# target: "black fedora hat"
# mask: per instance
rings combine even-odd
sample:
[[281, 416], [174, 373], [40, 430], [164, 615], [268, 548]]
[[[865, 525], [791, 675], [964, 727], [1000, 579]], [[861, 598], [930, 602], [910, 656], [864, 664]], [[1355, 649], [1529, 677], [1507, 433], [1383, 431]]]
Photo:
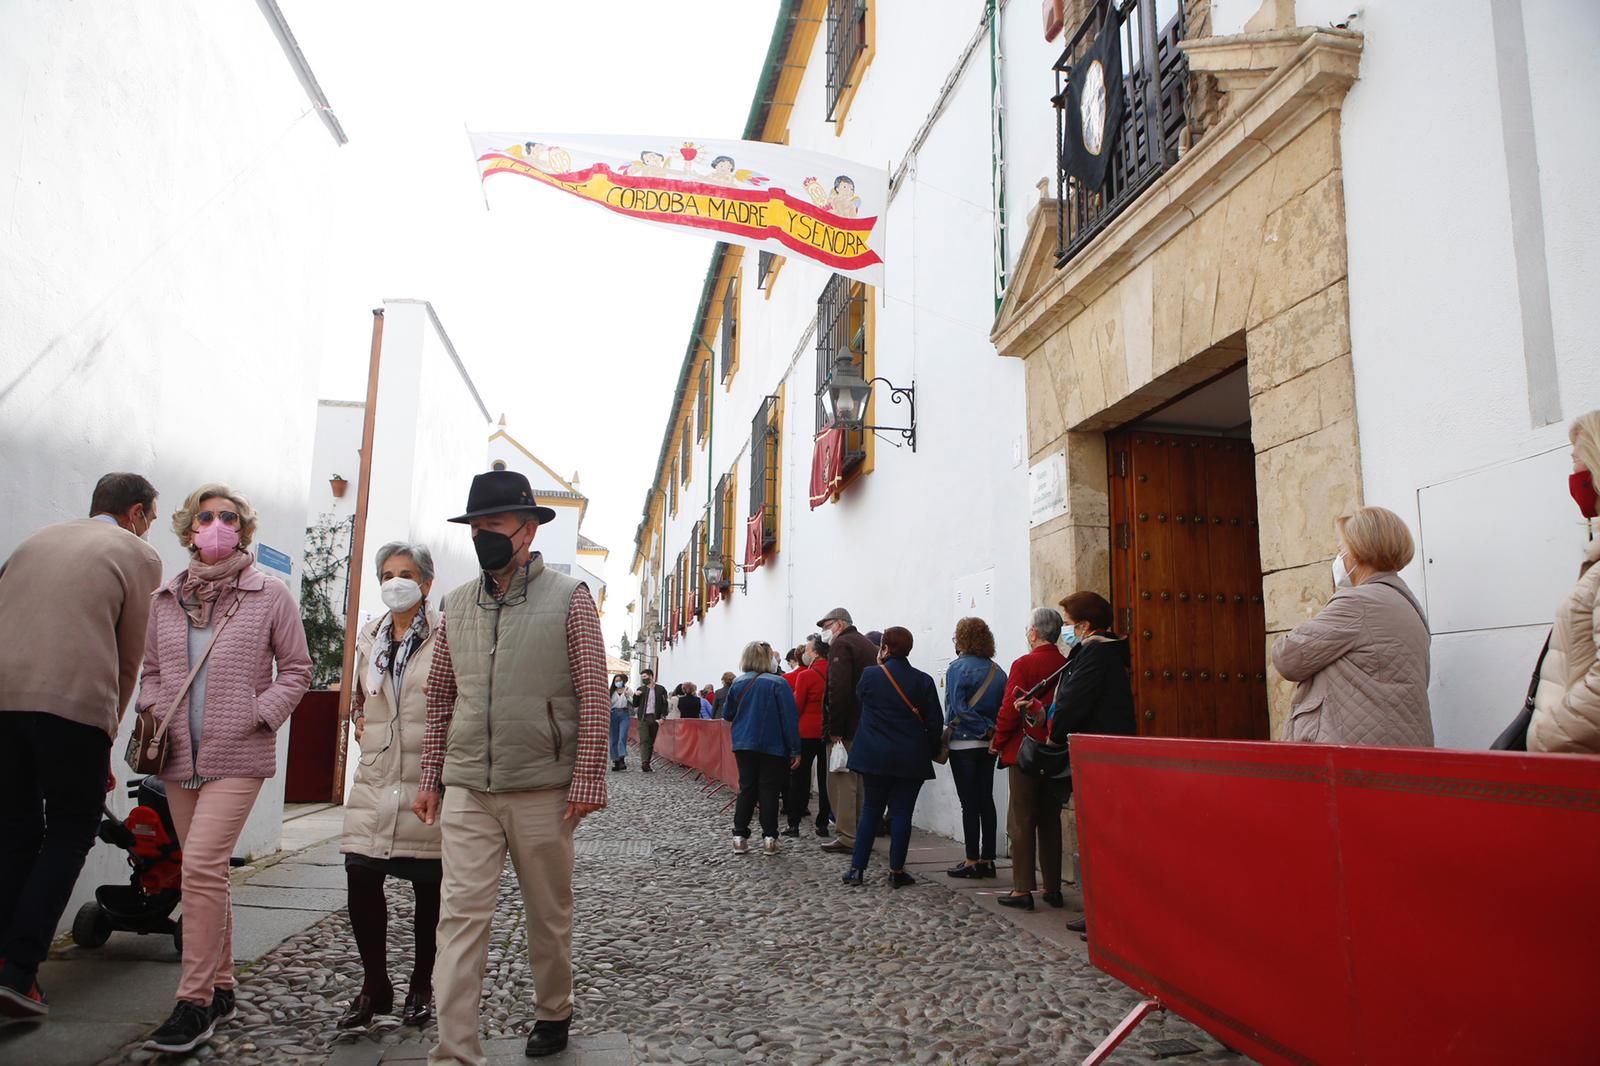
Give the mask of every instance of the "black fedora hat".
[[457, 523], [466, 523], [472, 518], [504, 513], [524, 511], [532, 513], [536, 522], [542, 525], [553, 521], [555, 513], [554, 509], [538, 505], [532, 493], [530, 483], [524, 474], [508, 470], [496, 470], [475, 475], [469, 493], [466, 513], [448, 520]]

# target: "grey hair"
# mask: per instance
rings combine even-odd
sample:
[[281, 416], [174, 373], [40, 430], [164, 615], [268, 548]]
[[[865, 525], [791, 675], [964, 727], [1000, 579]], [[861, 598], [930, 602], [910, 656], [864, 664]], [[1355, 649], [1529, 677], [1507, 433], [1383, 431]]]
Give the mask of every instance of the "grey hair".
[[423, 581], [432, 581], [435, 572], [434, 563], [429, 549], [421, 543], [410, 543], [402, 541], [391, 541], [377, 549], [375, 569], [376, 575], [381, 579], [383, 567], [390, 558], [397, 555], [408, 555], [416, 565]]
[[1059, 640], [1063, 626], [1063, 618], [1057, 610], [1047, 607], [1039, 607], [1030, 614], [1029, 626], [1041, 639], [1048, 643], [1055, 643]]
[[754, 641], [746, 645], [740, 657], [740, 668], [743, 673], [766, 673], [771, 671], [772, 665], [771, 660], [772, 653], [769, 646], [759, 641]]

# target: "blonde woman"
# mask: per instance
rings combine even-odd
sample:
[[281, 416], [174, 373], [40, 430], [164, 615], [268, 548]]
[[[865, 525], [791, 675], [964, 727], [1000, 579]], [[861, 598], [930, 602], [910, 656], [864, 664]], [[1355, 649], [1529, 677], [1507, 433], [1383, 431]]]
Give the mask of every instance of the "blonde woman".
[[1570, 428], [1574, 469], [1569, 479], [1569, 491], [1588, 527], [1588, 542], [1576, 585], [1557, 610], [1535, 697], [1535, 710], [1529, 725], [1526, 744], [1528, 751], [1600, 754], [1600, 661], [1595, 654], [1600, 641], [1600, 619], [1595, 610], [1600, 591], [1600, 523], [1596, 489], [1600, 487], [1600, 409], [1579, 416]]
[[442, 877], [440, 828], [423, 823], [412, 810], [420, 783], [422, 746], [426, 727], [425, 683], [429, 675], [440, 616], [428, 600], [435, 573], [431, 553], [425, 545], [390, 541], [377, 550], [376, 569], [386, 613], [362, 628], [357, 637], [352, 709], [360, 755], [355, 781], [347, 799], [342, 843], [347, 881], [347, 913], [363, 969], [363, 984], [337, 1024], [340, 1030], [366, 1030], [375, 1016], [392, 1014], [394, 994], [387, 967], [388, 912], [384, 884], [389, 876], [410, 882], [415, 903], [413, 927], [414, 961], [400, 1019], [405, 1025], [423, 1027], [432, 1016], [432, 982]]
[[1283, 738], [1291, 741], [1402, 746], [1433, 746], [1433, 733], [1427, 693], [1430, 670], [1430, 633], [1420, 605], [1397, 572], [1413, 559], [1412, 535], [1399, 515], [1380, 507], [1363, 507], [1336, 520], [1340, 548], [1333, 562], [1334, 594], [1322, 611], [1277, 640], [1272, 651], [1273, 664], [1285, 679], [1299, 683]]
[[263, 781], [276, 773], [276, 731], [286, 723], [310, 684], [312, 668], [298, 608], [286, 585], [256, 568], [249, 550], [258, 519], [244, 495], [215, 482], [193, 491], [173, 516], [172, 528], [191, 558], [187, 568], [154, 594], [137, 705], [164, 716], [196, 663], [193, 680], [171, 714], [166, 765], [161, 772], [182, 850], [183, 958], [174, 1011], [144, 1044], [147, 1049], [169, 1054], [188, 1053], [210, 1036], [216, 1023], [232, 1016], [235, 1007], [229, 861]]

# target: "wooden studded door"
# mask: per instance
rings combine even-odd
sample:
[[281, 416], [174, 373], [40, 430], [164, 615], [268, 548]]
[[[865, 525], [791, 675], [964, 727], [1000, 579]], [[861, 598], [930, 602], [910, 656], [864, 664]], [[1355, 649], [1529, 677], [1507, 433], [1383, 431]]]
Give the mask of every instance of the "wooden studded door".
[[1265, 630], [1252, 445], [1246, 440], [1127, 430], [1107, 435], [1112, 532], [1112, 601], [1118, 630], [1130, 638], [1133, 691], [1140, 735], [1264, 740], [1269, 736], [1265, 680]]

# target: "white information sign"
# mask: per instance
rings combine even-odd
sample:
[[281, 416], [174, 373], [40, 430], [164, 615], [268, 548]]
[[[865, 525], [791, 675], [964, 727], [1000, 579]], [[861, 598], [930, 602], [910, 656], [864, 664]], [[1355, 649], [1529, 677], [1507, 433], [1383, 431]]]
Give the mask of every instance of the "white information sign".
[[1029, 467], [1028, 475], [1030, 506], [1030, 528], [1036, 527], [1052, 519], [1067, 514], [1066, 454], [1063, 450], [1049, 455]]

